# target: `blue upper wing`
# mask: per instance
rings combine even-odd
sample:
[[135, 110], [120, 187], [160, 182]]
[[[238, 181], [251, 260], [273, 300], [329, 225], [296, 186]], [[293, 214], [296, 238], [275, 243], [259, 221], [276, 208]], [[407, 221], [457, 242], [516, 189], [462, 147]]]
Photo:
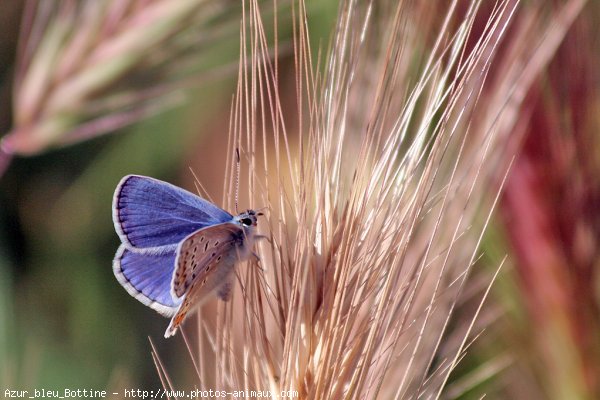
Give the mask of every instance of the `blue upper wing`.
[[[113, 221], [117, 232], [123, 244], [130, 249], [139, 249], [154, 250], [159, 252], [168, 249], [176, 249], [178, 243], [193, 232], [204, 227], [230, 221], [233, 216], [215, 205], [187, 191], [165, 182], [147, 177], [135, 175], [128, 175], [122, 179], [116, 189], [113, 200]], [[164, 245], [168, 247], [161, 250]]]
[[144, 304], [154, 309], [164, 316], [171, 317], [175, 314], [182, 300], [174, 300], [171, 294], [171, 284], [176, 254], [174, 251], [158, 254], [133, 252], [121, 245], [116, 254], [113, 263], [113, 271], [120, 284], [134, 297]]

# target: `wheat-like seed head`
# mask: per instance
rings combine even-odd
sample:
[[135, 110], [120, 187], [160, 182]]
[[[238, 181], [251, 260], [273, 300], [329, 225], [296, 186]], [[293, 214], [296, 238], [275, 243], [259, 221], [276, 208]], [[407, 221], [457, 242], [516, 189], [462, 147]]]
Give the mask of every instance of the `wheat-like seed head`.
[[119, 129], [181, 102], [183, 88], [193, 86], [189, 75], [200, 68], [198, 58], [218, 33], [208, 34], [208, 27], [218, 18], [226, 19], [232, 7], [227, 2], [204, 0], [181, 0], [177, 1], [155, 0], [91, 1], [51, 0], [42, 2], [31, 0], [25, 3], [14, 83], [13, 109], [13, 128], [2, 139], [0, 152], [12, 155], [30, 155], [40, 153], [54, 147], [68, 145]]
[[[239, 82], [232, 109], [229, 165], [235, 148], [241, 149], [250, 202], [257, 208], [265, 205], [267, 217], [259, 222], [261, 233], [268, 237], [257, 245], [260, 262], [238, 270], [242, 291], [232, 305], [219, 305], [215, 329], [204, 320], [198, 321], [201, 347], [196, 361], [200, 386], [243, 390], [297, 390], [301, 398], [318, 399], [365, 398], [437, 398], [468, 345], [481, 303], [476, 306], [471, 319], [449, 333], [449, 322], [477, 256], [476, 249], [516, 147], [506, 146], [519, 100], [509, 88], [495, 92], [499, 98], [480, 100], [492, 61], [516, 10], [518, 1], [501, 1], [485, 15], [485, 26], [476, 37], [472, 33], [477, 18], [481, 18], [479, 1], [470, 1], [464, 9], [452, 1], [443, 8], [441, 20], [435, 20], [436, 6], [404, 2], [358, 2], [342, 1], [335, 33], [322, 70], [311, 56], [304, 1], [294, 7], [294, 37], [296, 110], [283, 109], [277, 51], [272, 61], [258, 3], [252, 0], [245, 9], [242, 24]], [[514, 85], [527, 86], [527, 75], [510, 76]], [[288, 126], [285, 115], [298, 114], [297, 127]], [[227, 192], [232, 193], [231, 179], [227, 179]], [[436, 28], [424, 34], [421, 27]]]

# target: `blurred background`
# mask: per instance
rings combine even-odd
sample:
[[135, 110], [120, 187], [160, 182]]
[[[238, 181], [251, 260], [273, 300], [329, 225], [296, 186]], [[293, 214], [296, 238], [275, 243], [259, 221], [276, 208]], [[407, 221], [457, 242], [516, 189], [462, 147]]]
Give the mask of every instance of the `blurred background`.
[[[112, 197], [117, 183], [126, 174], [142, 174], [165, 180], [195, 192], [192, 169], [215, 201], [222, 206], [231, 99], [236, 87], [242, 10], [240, 1], [180, 1], [174, 8], [169, 1], [102, 1], [96, 2], [58, 1], [1, 2], [0, 11], [2, 30], [0, 37], [0, 125], [4, 134], [3, 149], [14, 149], [15, 156], [2, 153], [0, 189], [0, 388], [4, 389], [129, 388], [160, 389], [161, 385], [150, 352], [149, 336], [154, 338], [167, 369], [181, 385], [192, 380], [191, 362], [182, 341], [162, 339], [169, 321], [130, 297], [113, 277], [111, 263], [119, 242], [113, 227], [111, 211]], [[335, 20], [337, 3], [331, 1], [310, 5], [315, 35], [326, 41]], [[288, 5], [283, 4], [280, 42], [288, 69], [291, 64], [291, 13]], [[240, 210], [252, 206], [240, 203]], [[272, 4], [266, 14], [273, 15]]]
[[[176, 382], [193, 382], [192, 366], [182, 341], [161, 339], [168, 321], [130, 297], [113, 277], [111, 262], [119, 243], [111, 219], [112, 194], [120, 178], [127, 174], [149, 175], [194, 190], [192, 169], [217, 203], [222, 204], [231, 100], [236, 87], [239, 56], [241, 2], [230, 1], [138, 1], [34, 1], [0, 2], [0, 126], [3, 134], [0, 191], [0, 389], [67, 388], [120, 389], [162, 387], [151, 356], [148, 336], [152, 337], [167, 368]], [[598, 138], [600, 125], [600, 33], [595, 28], [600, 20], [600, 6], [591, 1], [576, 15], [557, 51], [548, 56], [548, 64], [527, 89], [519, 127], [524, 139], [483, 244], [485, 266], [474, 275], [489, 276], [507, 253], [507, 259], [483, 314], [487, 327], [452, 377], [446, 397], [478, 398], [485, 393], [492, 398], [542, 398], [557, 399], [600, 398], [600, 317], [599, 310], [600, 166]], [[336, 20], [338, 1], [307, 1], [313, 55], [326, 47]], [[284, 1], [277, 8], [281, 94], [294, 81], [292, 15]], [[570, 2], [533, 2], [518, 5], [514, 20], [543, 19]], [[274, 6], [265, 2], [265, 20], [273, 20]], [[510, 60], [510, 47], [507, 43], [500, 53]], [[490, 75], [503, 75], [503, 69], [493, 67]], [[258, 205], [240, 204], [241, 209]]]

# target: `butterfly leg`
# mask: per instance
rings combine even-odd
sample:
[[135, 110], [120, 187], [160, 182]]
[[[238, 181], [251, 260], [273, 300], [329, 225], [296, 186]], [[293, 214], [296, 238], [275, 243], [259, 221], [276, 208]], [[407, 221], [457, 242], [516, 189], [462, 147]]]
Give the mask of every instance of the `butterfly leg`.
[[265, 239], [268, 240], [269, 238], [268, 236], [262, 235], [255, 235], [254, 238], [256, 240], [261, 240]]
[[260, 258], [256, 253], [252, 252], [251, 253], [254, 258], [256, 262], [256, 266], [262, 273], [266, 272], [266, 271], [265, 267], [264, 269], [260, 262]]

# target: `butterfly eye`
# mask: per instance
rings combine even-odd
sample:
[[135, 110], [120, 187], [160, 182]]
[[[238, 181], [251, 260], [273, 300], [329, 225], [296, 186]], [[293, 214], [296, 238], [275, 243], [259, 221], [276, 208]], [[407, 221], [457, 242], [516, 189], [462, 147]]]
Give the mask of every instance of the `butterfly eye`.
[[245, 218], [241, 219], [242, 224], [247, 226], [251, 226], [253, 222], [252, 219], [248, 218]]

